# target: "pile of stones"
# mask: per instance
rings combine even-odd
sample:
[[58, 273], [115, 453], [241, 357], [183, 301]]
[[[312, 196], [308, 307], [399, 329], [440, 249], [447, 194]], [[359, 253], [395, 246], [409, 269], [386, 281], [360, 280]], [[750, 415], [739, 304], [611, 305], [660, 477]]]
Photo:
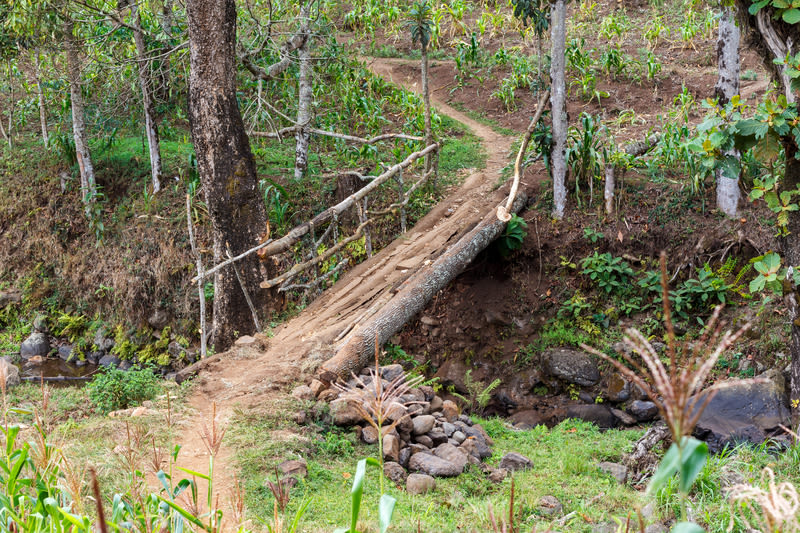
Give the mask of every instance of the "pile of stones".
[[[501, 482], [510, 471], [531, 468], [531, 461], [520, 454], [510, 453], [503, 457], [497, 469], [482, 461], [492, 456], [493, 441], [482, 427], [460, 411], [454, 401], [442, 399], [432, 387], [423, 385], [409, 390], [386, 408], [387, 420], [384, 424], [387, 428], [394, 424], [382, 437], [385, 476], [397, 484], [405, 483], [408, 492], [419, 494], [436, 488], [434, 478], [459, 476], [469, 464], [476, 465], [494, 482]], [[378, 441], [378, 432], [363, 416], [351, 394], [345, 394], [316, 379], [309, 385], [302, 385], [293, 390], [293, 396], [302, 400], [328, 401], [334, 424], [341, 427], [352, 427], [363, 442], [375, 445]], [[357, 378], [348, 381], [348, 389], [356, 391], [364, 390], [364, 396], [374, 395], [373, 372], [366, 367]], [[385, 388], [404, 371], [400, 364], [380, 366], [378, 372]]]

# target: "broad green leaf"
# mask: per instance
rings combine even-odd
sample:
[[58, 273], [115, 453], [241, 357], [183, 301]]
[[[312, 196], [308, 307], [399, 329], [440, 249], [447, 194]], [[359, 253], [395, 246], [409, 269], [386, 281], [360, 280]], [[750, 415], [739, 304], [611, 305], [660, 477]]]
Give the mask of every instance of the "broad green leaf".
[[800, 20], [800, 9], [793, 8], [785, 11], [782, 16], [784, 22], [788, 24], [797, 24]]
[[200, 478], [206, 480], [210, 480], [209, 476], [193, 470], [182, 467], [176, 465], [176, 468], [189, 474]]
[[740, 163], [738, 158], [734, 156], [730, 155], [726, 155], [720, 163], [720, 168], [723, 176], [730, 179], [734, 180], [738, 180], [740, 173]]
[[767, 5], [769, 4], [769, 0], [760, 0], [760, 1], [753, 3], [748, 10], [748, 11], [751, 15], [755, 15], [756, 14], [763, 8]]
[[363, 494], [363, 485], [365, 476], [367, 460], [362, 458], [357, 464], [356, 472], [353, 481], [353, 485], [351, 491], [352, 497], [351, 520], [350, 533], [356, 533], [356, 527], [360, 509], [361, 502]]
[[705, 530], [697, 524], [690, 522], [681, 522], [676, 524], [671, 531], [671, 533], [705, 533]]
[[647, 489], [647, 493], [653, 493], [659, 490], [666, 482], [670, 478], [676, 473], [679, 467], [680, 463], [679, 451], [677, 446], [674, 442], [662, 459], [657, 470], [651, 479]]
[[680, 476], [680, 489], [684, 494], [688, 494], [692, 486], [705, 465], [708, 455], [708, 448], [707, 444], [692, 437], [684, 437], [683, 442], [683, 449], [681, 457]]
[[385, 533], [388, 529], [391, 523], [394, 508], [396, 503], [396, 499], [388, 494], [385, 494], [381, 496], [379, 504], [379, 518], [380, 532]]

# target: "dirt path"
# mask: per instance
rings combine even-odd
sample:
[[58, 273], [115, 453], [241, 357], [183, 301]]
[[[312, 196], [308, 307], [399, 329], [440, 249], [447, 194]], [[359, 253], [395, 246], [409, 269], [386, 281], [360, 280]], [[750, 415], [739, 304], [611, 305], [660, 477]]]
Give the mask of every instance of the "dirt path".
[[[211, 424], [213, 404], [217, 404], [217, 422], [223, 426], [231, 417], [236, 406], [264, 405], [278, 397], [288, 394], [292, 385], [308, 376], [343, 344], [362, 321], [375, 312], [392, 297], [395, 288], [420, 266], [435, 259], [452, 242], [468, 231], [490, 210], [505, 199], [507, 186], [494, 191], [502, 169], [508, 164], [509, 151], [514, 138], [501, 135], [446, 104], [434, 93], [432, 100], [439, 113], [447, 115], [465, 124], [481, 139], [488, 156], [485, 169], [473, 172], [462, 184], [404, 235], [370, 259], [355, 267], [300, 314], [277, 329], [264, 351], [253, 345], [235, 347], [221, 360], [210, 365], [195, 381], [194, 392], [189, 402], [195, 414], [186, 422], [180, 441], [183, 447], [177, 464], [192, 470], [208, 472], [208, 453], [199, 435], [203, 427]], [[377, 59], [368, 62], [369, 67], [376, 73], [395, 83], [416, 91], [419, 69], [408, 61]], [[233, 489], [235, 465], [224, 442], [215, 466], [215, 486], [222, 502]]]

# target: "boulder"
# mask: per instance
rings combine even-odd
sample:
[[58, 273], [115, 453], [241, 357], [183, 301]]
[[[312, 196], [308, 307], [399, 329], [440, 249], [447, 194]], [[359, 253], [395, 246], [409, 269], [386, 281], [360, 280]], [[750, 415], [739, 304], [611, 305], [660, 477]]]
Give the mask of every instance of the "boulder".
[[413, 423], [413, 428], [412, 433], [415, 435], [421, 435], [429, 433], [434, 426], [435, 422], [435, 418], [430, 415], [423, 415], [415, 417], [412, 421]]
[[148, 317], [147, 321], [150, 326], [156, 331], [160, 331], [167, 325], [169, 318], [168, 314], [163, 309], [157, 309]]
[[430, 404], [430, 411], [433, 412], [437, 412], [442, 410], [443, 402], [442, 398], [437, 395], [431, 399]]
[[338, 426], [347, 427], [355, 425], [363, 420], [361, 415], [354, 405], [353, 401], [346, 399], [340, 398], [330, 402], [330, 410], [333, 417], [334, 424]]
[[49, 331], [47, 322], [47, 318], [43, 315], [37, 315], [34, 320], [32, 326], [33, 326], [33, 330], [38, 332], [47, 334]]
[[707, 442], [711, 452], [719, 452], [728, 444], [744, 442], [760, 444], [768, 437], [781, 432], [779, 425], [789, 426], [790, 422], [790, 414], [784, 392], [778, 384], [768, 381], [745, 380], [719, 389], [699, 418], [694, 434], [698, 438]]
[[412, 454], [412, 447], [408, 446], [401, 449], [399, 455], [399, 464], [405, 468], [408, 466], [408, 462]]
[[427, 453], [414, 453], [409, 460], [409, 469], [415, 471], [422, 472], [431, 476], [438, 477], [453, 477], [462, 473], [463, 468], [451, 462], [434, 455]]
[[444, 400], [442, 406], [442, 412], [448, 422], [453, 422], [458, 419], [459, 415], [459, 410], [457, 405], [453, 401], [449, 400]]
[[22, 299], [22, 295], [21, 291], [13, 289], [6, 290], [0, 291], [0, 310], [11, 304], [17, 304], [21, 303]]
[[456, 358], [447, 358], [439, 368], [434, 377], [438, 377], [440, 383], [446, 387], [454, 387], [457, 392], [462, 393], [468, 392], [465, 384], [464, 377], [470, 368], [463, 359]]
[[11, 363], [10, 359], [6, 357], [0, 357], [0, 376], [5, 376], [5, 387], [9, 388], [20, 384], [21, 380], [19, 370], [15, 365]]
[[405, 482], [408, 474], [402, 466], [396, 462], [389, 461], [385, 463], [383, 468], [385, 477], [395, 483], [400, 483]]
[[539, 503], [538, 509], [543, 515], [548, 516], [555, 516], [560, 514], [563, 510], [563, 506], [559, 500], [555, 496], [547, 495], [540, 498]]
[[35, 331], [20, 345], [20, 356], [24, 359], [34, 356], [45, 356], [49, 353], [51, 348], [48, 337], [45, 333]]
[[438, 427], [434, 427], [431, 431], [427, 433], [428, 436], [431, 440], [434, 447], [447, 442], [448, 438], [442, 429]]
[[292, 395], [295, 399], [303, 401], [315, 400], [315, 396], [313, 392], [309, 386], [305, 385], [300, 385], [292, 390]]
[[448, 443], [444, 443], [436, 447], [433, 451], [434, 455], [456, 465], [462, 473], [467, 463], [467, 453]]
[[532, 467], [532, 461], [528, 458], [516, 452], [508, 452], [501, 460], [499, 464], [499, 468], [509, 471], [517, 471], [526, 470]]
[[73, 346], [66, 344], [58, 347], [58, 355], [60, 359], [67, 362], [71, 360], [73, 351]]
[[583, 405], [575, 405], [567, 407], [566, 417], [579, 419], [593, 423], [599, 427], [606, 429], [616, 427], [617, 423], [617, 418], [612, 414], [610, 409], [606, 406], [601, 404], [585, 404]]
[[610, 410], [613, 415], [619, 420], [619, 422], [626, 426], [630, 426], [634, 425], [638, 422], [634, 417], [623, 411], [619, 409], [611, 408]]
[[647, 422], [653, 420], [658, 414], [658, 407], [651, 401], [635, 400], [627, 407], [627, 412], [639, 422]]
[[119, 358], [113, 355], [109, 354], [104, 356], [99, 359], [98, 364], [105, 367], [111, 366], [120, 367], [122, 362]]
[[384, 459], [386, 459], [398, 463], [401, 444], [399, 438], [392, 434], [387, 434], [383, 436], [383, 449]]
[[460, 448], [467, 452], [471, 455], [480, 460], [491, 457], [492, 453], [490, 449], [482, 438], [471, 436], [466, 438], [460, 446]]
[[286, 476], [293, 476], [306, 477], [308, 474], [308, 470], [307, 463], [303, 460], [287, 460], [278, 465], [278, 469]]
[[370, 425], [366, 425], [363, 429], [361, 433], [361, 438], [364, 443], [369, 444], [373, 444], [377, 443], [378, 437], [378, 433], [376, 429]]
[[416, 443], [424, 446], [429, 449], [434, 447], [433, 446], [433, 442], [431, 438], [429, 436], [425, 435], [419, 435], [414, 437], [414, 439]]
[[604, 388], [604, 398], [613, 403], [618, 403], [627, 401], [631, 395], [631, 382], [625, 379], [621, 374], [614, 372], [608, 378]]
[[503, 481], [508, 475], [508, 471], [502, 468], [491, 468], [490, 466], [490, 470], [487, 479], [493, 483], [499, 483]]
[[598, 382], [600, 378], [600, 373], [594, 359], [584, 352], [576, 350], [564, 348], [548, 349], [543, 355], [544, 369], [551, 376], [567, 382], [582, 386], [591, 386]]
[[463, 432], [459, 431], [455, 431], [452, 436], [452, 440], [453, 440], [459, 444], [463, 443], [467, 437], [466, 436]]
[[390, 382], [392, 381], [404, 373], [403, 367], [399, 364], [391, 364], [384, 366], [380, 367], [379, 371], [382, 378]]
[[609, 474], [615, 478], [620, 484], [624, 484], [627, 480], [628, 474], [628, 469], [623, 465], [617, 463], [609, 462], [602, 462], [598, 464], [598, 468], [602, 471]]
[[410, 474], [406, 481], [406, 491], [410, 494], [417, 495], [424, 494], [435, 489], [435, 479], [429, 475], [423, 474]]
[[524, 410], [514, 413], [508, 420], [515, 428], [522, 429], [531, 429], [540, 425], [544, 425], [547, 418], [546, 416], [535, 410]]

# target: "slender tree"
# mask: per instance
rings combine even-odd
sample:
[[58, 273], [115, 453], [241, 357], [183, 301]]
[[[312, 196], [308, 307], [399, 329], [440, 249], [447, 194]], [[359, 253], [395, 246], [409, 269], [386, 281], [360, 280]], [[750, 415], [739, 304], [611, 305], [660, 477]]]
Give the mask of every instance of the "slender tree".
[[[421, 66], [422, 90], [425, 113], [424, 121], [425, 127], [425, 142], [426, 146], [433, 144], [434, 140], [432, 129], [430, 96], [429, 89], [428, 62], [428, 45], [432, 36], [431, 7], [426, 0], [414, 2], [409, 12], [409, 23], [413, 45], [419, 42], [421, 49]], [[431, 155], [425, 155], [425, 168], [426, 172], [430, 170], [432, 163]]]
[[553, 182], [554, 205], [553, 216], [559, 220], [563, 219], [566, 203], [566, 149], [567, 127], [565, 69], [566, 27], [566, 0], [556, 0], [551, 6], [551, 88], [552, 132], [553, 140], [551, 156], [551, 167]]
[[[736, 20], [736, 7], [731, 5], [722, 5], [719, 23], [719, 34], [717, 44], [718, 68], [718, 80], [714, 89], [714, 93], [720, 105], [726, 105], [735, 95], [739, 94], [740, 76], [740, 65], [739, 52], [740, 32]], [[726, 168], [734, 168], [730, 166], [723, 168], [719, 168], [715, 171], [717, 184], [716, 189], [717, 208], [730, 217], [736, 217], [740, 194], [739, 193], [738, 175], [726, 175]], [[739, 158], [739, 151], [732, 149], [725, 152], [723, 156]]]
[[[189, 34], [190, 72], [189, 113], [192, 137], [212, 229], [214, 262], [221, 262], [226, 256], [227, 245], [234, 256], [257, 244], [260, 234], [266, 230], [266, 215], [264, 205], [258, 193], [255, 163], [236, 98], [236, 0], [189, 0], [186, 5]], [[257, 304], [268, 304], [267, 293], [258, 286], [263, 277], [257, 256], [253, 254], [238, 262], [241, 286], [233, 268], [228, 266], [214, 275], [213, 333], [212, 340], [217, 350], [228, 348], [238, 334], [244, 334], [255, 330], [244, 289]]]
[[305, 0], [302, 4], [300, 12], [301, 26], [300, 31], [304, 36], [303, 43], [298, 50], [299, 71], [298, 78], [298, 105], [297, 120], [298, 128], [296, 134], [296, 152], [294, 176], [297, 181], [305, 176], [308, 166], [308, 152], [311, 134], [308, 130], [312, 117], [313, 81], [313, 67], [311, 53], [311, 45], [312, 41], [310, 27], [310, 9], [312, 0]]

